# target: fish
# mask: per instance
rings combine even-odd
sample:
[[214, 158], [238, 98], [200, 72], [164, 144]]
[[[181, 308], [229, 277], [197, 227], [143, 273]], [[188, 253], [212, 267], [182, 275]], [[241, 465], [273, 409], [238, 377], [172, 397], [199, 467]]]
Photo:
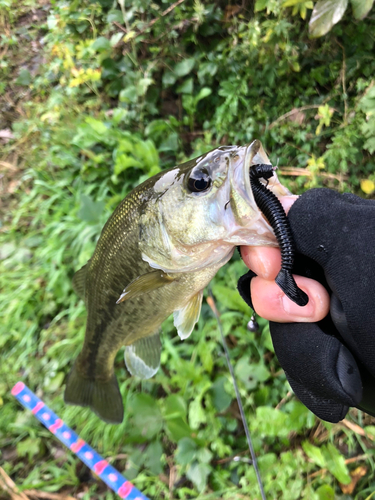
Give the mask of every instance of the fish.
[[[220, 268], [228, 262], [239, 245], [266, 245], [277, 246], [277, 240], [270, 224], [256, 204], [250, 184], [250, 166], [271, 163], [260, 141], [256, 139], [246, 146], [221, 146], [199, 157], [153, 176], [132, 190], [118, 206], [105, 224], [92, 257], [73, 277], [73, 287], [79, 297], [83, 299], [87, 310], [87, 322], [83, 346], [68, 376], [64, 396], [65, 403], [87, 407], [107, 423], [121, 423], [123, 419], [123, 403], [114, 369], [115, 356], [121, 347], [125, 346], [125, 364], [130, 374], [145, 379], [152, 377], [159, 369], [161, 348], [160, 329], [162, 322], [172, 314], [177, 332], [181, 340], [188, 338], [199, 318], [204, 290]], [[267, 187], [278, 197], [291, 194], [279, 181], [275, 172]]]

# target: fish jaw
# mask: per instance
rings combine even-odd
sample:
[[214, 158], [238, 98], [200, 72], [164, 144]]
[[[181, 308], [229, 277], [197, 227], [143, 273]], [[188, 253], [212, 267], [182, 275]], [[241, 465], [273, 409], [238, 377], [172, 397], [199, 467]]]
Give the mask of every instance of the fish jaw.
[[[257, 246], [266, 245], [277, 246], [277, 242], [272, 229], [268, 222], [258, 208], [255, 201], [250, 183], [250, 169], [252, 165], [263, 164], [271, 164], [271, 163], [260, 141], [256, 140], [241, 149], [239, 159], [230, 171], [230, 210], [222, 213], [222, 217], [225, 222], [226, 228], [226, 236], [224, 241], [236, 245], [242, 245]], [[291, 194], [279, 181], [275, 172], [268, 184], [268, 187], [277, 197]]]

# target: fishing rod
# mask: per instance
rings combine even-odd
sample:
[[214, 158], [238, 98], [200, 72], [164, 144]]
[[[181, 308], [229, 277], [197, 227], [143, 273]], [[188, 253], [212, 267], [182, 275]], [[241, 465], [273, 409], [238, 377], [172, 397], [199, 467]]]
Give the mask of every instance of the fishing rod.
[[208, 287], [209, 298], [210, 298], [209, 304], [217, 321], [219, 329], [227, 363], [232, 379], [235, 390], [237, 402], [239, 407], [241, 417], [252, 461], [253, 466], [255, 471], [262, 500], [266, 500], [263, 484], [258, 466], [257, 459], [252, 442], [250, 433], [245, 416], [243, 405], [238, 386], [236, 380], [232, 363], [231, 364], [230, 356], [219, 315], [212, 292], [211, 287]]
[[11, 393], [18, 401], [22, 406], [31, 411], [36, 418], [57, 438], [77, 456], [88, 467], [113, 491], [122, 499], [133, 500], [152, 500], [141, 492], [129, 481], [81, 438], [39, 398], [22, 382], [20, 381], [12, 388]]

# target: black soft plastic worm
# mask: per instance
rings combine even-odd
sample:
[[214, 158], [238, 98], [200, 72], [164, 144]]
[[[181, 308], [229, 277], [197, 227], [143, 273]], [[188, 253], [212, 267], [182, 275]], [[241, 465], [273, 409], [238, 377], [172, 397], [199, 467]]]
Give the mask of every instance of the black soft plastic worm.
[[278, 198], [265, 186], [260, 182], [260, 178], [267, 180], [273, 176], [275, 168], [272, 165], [262, 164], [250, 166], [250, 182], [256, 204], [268, 221], [274, 232], [281, 251], [282, 262], [280, 271], [275, 280], [278, 285], [288, 298], [300, 306], [305, 306], [309, 300], [307, 294], [298, 287], [292, 275], [292, 269], [294, 260], [295, 246], [292, 235], [290, 225], [285, 212]]

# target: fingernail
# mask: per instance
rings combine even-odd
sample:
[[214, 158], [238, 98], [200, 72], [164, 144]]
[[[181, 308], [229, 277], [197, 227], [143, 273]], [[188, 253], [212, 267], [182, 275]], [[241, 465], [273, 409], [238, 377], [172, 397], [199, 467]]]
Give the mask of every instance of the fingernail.
[[258, 275], [259, 275], [265, 279], [269, 279], [274, 278], [273, 274], [271, 277], [273, 267], [268, 252], [263, 252], [261, 247], [254, 247], [255, 253], [256, 251], [256, 256], [258, 263]]
[[259, 270], [259, 274], [266, 279], [270, 278], [269, 277], [269, 273], [268, 270], [269, 264], [268, 259], [265, 259], [263, 254], [259, 251], [257, 251], [257, 255]]
[[313, 300], [309, 296], [309, 301], [307, 305], [303, 306], [299, 306], [295, 303], [290, 300], [286, 295], [282, 295], [282, 305], [286, 313], [291, 316], [295, 319], [300, 318], [307, 318], [312, 317], [314, 313], [314, 309], [315, 309]]

